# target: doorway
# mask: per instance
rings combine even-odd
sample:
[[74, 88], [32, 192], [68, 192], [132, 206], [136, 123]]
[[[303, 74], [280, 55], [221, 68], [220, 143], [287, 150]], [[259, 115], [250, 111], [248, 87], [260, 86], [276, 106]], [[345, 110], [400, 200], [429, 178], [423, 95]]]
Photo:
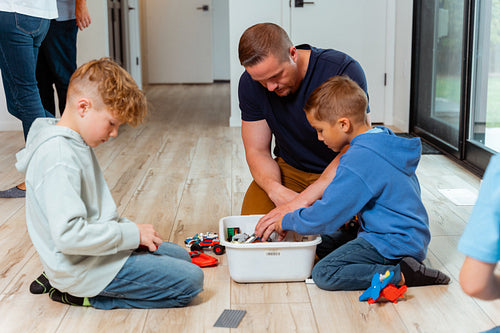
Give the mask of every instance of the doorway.
[[147, 68], [148, 83], [153, 84], [178, 83], [213, 83], [212, 64], [212, 0], [149, 0], [145, 3], [146, 9], [146, 38], [147, 48], [146, 55], [148, 63]]
[[142, 88], [142, 64], [140, 48], [140, 40], [139, 7], [138, 0], [107, 0], [108, 15], [109, 51], [110, 57], [128, 71], [134, 79], [139, 87]]

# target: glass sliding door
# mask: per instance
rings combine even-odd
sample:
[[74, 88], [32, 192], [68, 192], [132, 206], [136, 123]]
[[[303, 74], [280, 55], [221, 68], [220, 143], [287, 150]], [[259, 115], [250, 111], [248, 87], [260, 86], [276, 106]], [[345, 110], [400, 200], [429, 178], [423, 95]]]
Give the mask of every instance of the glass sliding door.
[[500, 0], [414, 0], [414, 30], [412, 76], [411, 130], [439, 148], [456, 158], [479, 173], [483, 172], [492, 153], [500, 151]]
[[419, 31], [419, 37], [415, 44], [414, 53], [418, 60], [417, 81], [415, 86], [414, 105], [413, 130], [418, 134], [428, 138], [436, 144], [458, 157], [460, 141], [459, 137], [462, 106], [461, 100], [463, 83], [464, 26], [464, 0], [442, 0], [440, 1], [416, 1], [420, 18]]

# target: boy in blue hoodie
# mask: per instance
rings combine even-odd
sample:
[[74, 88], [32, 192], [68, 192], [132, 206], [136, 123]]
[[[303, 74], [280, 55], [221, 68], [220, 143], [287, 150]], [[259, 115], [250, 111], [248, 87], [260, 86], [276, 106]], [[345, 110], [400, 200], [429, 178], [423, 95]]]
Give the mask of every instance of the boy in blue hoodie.
[[[258, 222], [255, 233], [265, 239], [276, 230], [282, 239], [288, 229], [301, 234], [322, 234], [322, 243], [318, 246], [317, 253], [321, 260], [313, 267], [312, 278], [319, 288], [329, 290], [359, 290], [368, 288], [375, 273], [383, 273], [389, 270], [395, 272], [391, 283], [398, 285], [417, 286], [449, 283], [449, 277], [439, 271], [424, 266], [422, 262], [425, 258], [430, 237], [427, 214], [420, 197], [420, 187], [415, 173], [421, 152], [420, 138], [407, 139], [396, 136], [391, 130], [384, 127], [371, 128], [366, 121], [367, 98], [365, 92], [353, 81], [346, 77], [337, 76], [329, 79], [312, 93], [305, 106], [306, 115], [310, 124], [317, 131], [319, 139], [335, 152], [347, 150], [341, 158], [334, 179], [325, 190], [322, 198], [309, 207], [299, 209], [284, 216], [282, 220], [275, 223]], [[339, 230], [354, 215], [358, 216], [360, 226], [356, 237], [346, 237], [346, 232]]]
[[92, 148], [116, 136], [120, 125], [126, 123], [137, 126], [143, 119], [147, 110], [145, 97], [127, 72], [110, 59], [104, 58], [90, 62], [77, 69], [70, 79], [66, 107], [61, 119], [39, 118], [33, 123], [27, 139], [26, 148], [17, 154], [17, 169], [26, 174], [26, 218], [29, 235], [40, 257], [45, 272], [29, 286], [32, 293], [48, 293], [52, 300], [74, 305], [92, 306], [101, 309], [124, 308], [161, 308], [185, 306], [203, 289], [203, 271], [193, 264], [187, 251], [179, 245], [163, 241], [151, 224], [138, 224], [118, 215], [117, 209]]

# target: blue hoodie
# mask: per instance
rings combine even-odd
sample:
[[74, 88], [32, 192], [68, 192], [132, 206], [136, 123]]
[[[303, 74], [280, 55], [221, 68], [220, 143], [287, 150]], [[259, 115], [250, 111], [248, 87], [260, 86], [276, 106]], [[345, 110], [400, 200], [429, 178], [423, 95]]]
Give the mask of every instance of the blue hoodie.
[[293, 230], [301, 234], [332, 234], [353, 216], [357, 214], [361, 225], [358, 237], [363, 237], [378, 250], [380, 254], [389, 259], [399, 259], [406, 256], [410, 256], [420, 261], [425, 259], [430, 236], [428, 217], [420, 196], [420, 187], [415, 173], [421, 154], [421, 143], [419, 138], [408, 139], [396, 136], [392, 131], [384, 127], [377, 127], [376, 129], [359, 135], [352, 139], [350, 148], [340, 159], [335, 177], [325, 190], [322, 198], [309, 207], [299, 209], [286, 215], [282, 221], [283, 230]]

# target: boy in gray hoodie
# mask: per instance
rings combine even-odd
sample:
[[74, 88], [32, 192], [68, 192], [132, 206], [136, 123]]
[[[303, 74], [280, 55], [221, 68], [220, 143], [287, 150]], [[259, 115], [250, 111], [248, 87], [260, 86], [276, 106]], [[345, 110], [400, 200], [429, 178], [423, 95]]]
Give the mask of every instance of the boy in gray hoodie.
[[[164, 242], [151, 224], [138, 224], [118, 215], [115, 204], [92, 149], [117, 134], [120, 124], [127, 123], [134, 126], [142, 122], [147, 110], [145, 97], [128, 73], [110, 59], [104, 58], [82, 65], [72, 76], [69, 84], [66, 108], [60, 120], [45, 118], [40, 118], [35, 121], [28, 135], [26, 147], [17, 154], [17, 169], [26, 174], [26, 216], [28, 231], [43, 264], [44, 272], [32, 285], [31, 291], [35, 293], [48, 292], [51, 299], [69, 304], [91, 306], [101, 309], [124, 308], [159, 308], [185, 306], [203, 289], [203, 274], [200, 268], [192, 264], [189, 254], [182, 247], [172, 243]], [[58, 193], [58, 200], [54, 200], [53, 194]]]

